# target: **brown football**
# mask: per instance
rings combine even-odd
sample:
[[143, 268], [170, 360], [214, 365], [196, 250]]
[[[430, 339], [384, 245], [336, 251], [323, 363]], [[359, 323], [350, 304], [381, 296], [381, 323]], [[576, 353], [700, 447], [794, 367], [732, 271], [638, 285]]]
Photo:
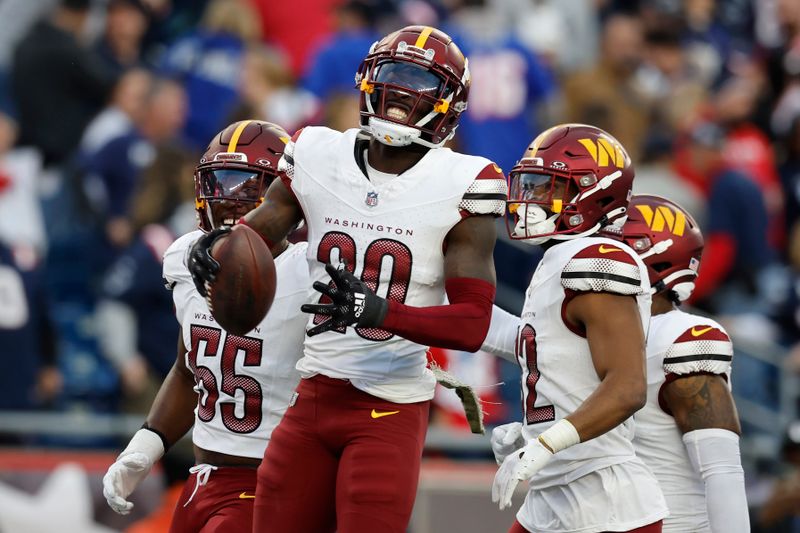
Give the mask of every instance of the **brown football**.
[[237, 335], [243, 335], [251, 331], [263, 320], [270, 308], [274, 298], [276, 287], [276, 272], [273, 258], [266, 244], [258, 234], [248, 226], [236, 224], [231, 232], [217, 239], [211, 249], [211, 254], [220, 265], [220, 269], [210, 287], [208, 302], [212, 314], [219, 325], [228, 332]]

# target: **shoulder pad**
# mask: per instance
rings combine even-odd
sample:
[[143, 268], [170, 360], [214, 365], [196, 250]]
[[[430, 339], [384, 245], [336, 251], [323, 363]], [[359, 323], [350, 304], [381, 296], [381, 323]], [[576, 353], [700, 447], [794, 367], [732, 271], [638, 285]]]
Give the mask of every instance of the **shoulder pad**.
[[487, 214], [497, 216], [504, 216], [507, 197], [507, 183], [501, 169], [493, 163], [483, 168], [474, 179], [467, 189], [459, 205], [462, 216], [481, 215]]
[[707, 372], [717, 374], [727, 373], [731, 365], [733, 353], [733, 347], [729, 337], [723, 329], [717, 325], [705, 324], [707, 325], [696, 325], [683, 332], [666, 351], [663, 363], [665, 373], [686, 374], [697, 372]]
[[163, 256], [163, 278], [165, 285], [168, 289], [172, 289], [178, 282], [187, 282], [192, 283], [191, 276], [186, 263], [188, 253], [194, 243], [203, 233], [198, 230], [184, 235], [173, 242], [167, 249]]
[[[296, 143], [304, 129], [301, 128], [295, 132], [285, 146], [284, 151], [278, 163], [277, 168], [278, 171], [283, 173], [282, 180], [284, 175], [290, 181], [294, 175], [294, 152]], [[287, 183], [285, 179], [283, 183]]]
[[633, 295], [642, 293], [641, 283], [642, 277], [641, 268], [629, 251], [625, 247], [607, 243], [598, 243], [589, 245], [578, 252], [568, 261], [561, 274], [561, 283], [565, 288], [576, 291], [608, 292], [625, 295]]

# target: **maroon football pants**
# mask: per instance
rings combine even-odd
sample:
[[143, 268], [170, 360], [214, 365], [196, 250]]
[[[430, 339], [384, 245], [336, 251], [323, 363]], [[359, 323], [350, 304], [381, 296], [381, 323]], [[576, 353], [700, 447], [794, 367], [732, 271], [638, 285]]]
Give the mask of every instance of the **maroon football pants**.
[[253, 507], [256, 484], [256, 469], [248, 467], [221, 467], [211, 472], [205, 485], [199, 486], [195, 492], [197, 474], [192, 474], [187, 480], [174, 512], [169, 533], [225, 533], [235, 531], [249, 531], [252, 526]]
[[411, 515], [418, 482], [420, 463], [428, 421], [429, 401], [407, 404], [398, 404], [377, 398], [355, 388], [347, 381], [318, 375], [300, 382], [295, 404], [289, 408], [273, 434], [258, 473], [253, 532], [285, 533], [374, 533], [404, 533]]

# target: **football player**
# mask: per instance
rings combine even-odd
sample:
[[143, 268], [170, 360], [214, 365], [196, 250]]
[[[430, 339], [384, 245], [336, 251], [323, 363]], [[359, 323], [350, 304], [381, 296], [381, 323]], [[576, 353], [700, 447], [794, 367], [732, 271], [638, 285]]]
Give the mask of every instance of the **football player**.
[[203, 296], [196, 290], [185, 262], [190, 247], [200, 236], [223, 225], [230, 225], [260, 204], [269, 184], [278, 176], [277, 165], [290, 136], [277, 125], [249, 119], [229, 125], [212, 140], [195, 171], [196, 203], [200, 229], [182, 236], [171, 245], [164, 255], [164, 279], [173, 293], [176, 314], [181, 326], [176, 362], [161, 387], [145, 423], [103, 477], [104, 494], [111, 508], [126, 515], [134, 505], [126, 500], [157, 460], [194, 425], [192, 437], [196, 461], [173, 517], [171, 532], [223, 531], [249, 531], [252, 525], [257, 470], [272, 432], [289, 404], [300, 377], [294, 366], [302, 354], [302, 342], [305, 332], [305, 316], [298, 308], [306, 300], [309, 282], [305, 257], [306, 243], [288, 244], [284, 238], [272, 246], [278, 282], [275, 297], [269, 313], [259, 326], [244, 336], [230, 335], [216, 323]]
[[529, 480], [529, 491], [510, 531], [580, 531], [586, 533], [612, 531], [659, 532], [667, 509], [656, 479], [634, 452], [632, 416], [646, 402], [645, 339], [651, 304], [646, 266], [635, 252], [620, 240], [635, 171], [624, 148], [604, 130], [581, 124], [563, 124], [547, 130], [535, 139], [509, 175], [508, 227], [511, 238], [542, 245], [547, 249], [531, 280], [520, 319], [497, 312], [485, 348], [500, 354], [514, 352], [522, 369], [524, 423], [499, 428], [492, 442], [504, 458], [493, 483], [492, 498], [502, 509], [510, 505], [518, 481]]
[[[303, 217], [309, 232], [308, 258], [315, 297], [302, 309], [310, 314], [297, 399], [277, 428], [259, 473], [254, 530], [283, 532], [364, 531], [405, 532], [413, 506], [435, 377], [426, 367], [427, 345], [471, 351], [479, 349], [488, 329], [495, 292], [495, 274], [492, 255], [496, 236], [494, 218], [503, 215], [507, 188], [502, 171], [488, 159], [456, 153], [443, 146], [454, 133], [467, 104], [470, 76], [467, 60], [449, 36], [433, 27], [409, 26], [389, 35], [372, 45], [356, 76], [361, 108], [361, 128], [340, 132], [321, 127], [308, 127], [294, 134], [281, 161], [287, 177], [270, 185], [265, 202], [243, 220], [271, 243], [281, 239]], [[207, 252], [217, 234], [212, 232], [191, 250], [190, 268], [201, 291], [218, 268]]]
[[673, 202], [657, 196], [637, 195], [632, 198], [624, 230], [624, 241], [637, 252], [647, 267], [653, 295], [652, 314], [647, 345], [647, 370], [648, 382], [647, 405], [635, 414], [636, 431], [634, 442], [637, 454], [653, 471], [663, 491], [670, 513], [664, 524], [664, 532], [710, 532], [741, 533], [750, 531], [748, 512], [739, 446], [740, 425], [730, 389], [730, 376], [733, 348], [727, 333], [715, 320], [681, 311], [679, 305], [691, 295], [703, 250], [703, 236], [691, 215]]

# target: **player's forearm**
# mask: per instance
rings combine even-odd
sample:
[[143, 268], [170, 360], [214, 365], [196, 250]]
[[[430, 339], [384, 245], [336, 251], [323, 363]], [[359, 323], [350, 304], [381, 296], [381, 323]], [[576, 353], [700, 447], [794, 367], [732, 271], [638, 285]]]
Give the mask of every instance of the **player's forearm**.
[[750, 531], [744, 480], [744, 473], [741, 465], [738, 435], [728, 430], [712, 428], [693, 431], [685, 434], [683, 440], [693, 467], [703, 480], [705, 488], [707, 512], [712, 532], [739, 533], [746, 533]]
[[293, 193], [277, 178], [270, 186], [265, 199], [261, 205], [248, 213], [240, 220], [260, 234], [270, 248], [284, 239], [299, 222], [302, 218], [302, 211]]
[[604, 434], [625, 421], [646, 404], [646, 382], [643, 375], [641, 379], [623, 374], [618, 376], [608, 373], [597, 388], [573, 413], [566, 417], [575, 427], [583, 442]]
[[380, 328], [420, 344], [473, 352], [477, 351], [485, 338], [490, 325], [495, 288], [490, 282], [472, 278], [457, 278], [446, 281], [447, 293], [450, 301], [449, 305], [430, 307], [414, 307], [390, 301], [386, 316], [381, 324]]
[[162, 435], [170, 446], [179, 440], [192, 426], [194, 422], [194, 409], [197, 404], [197, 393], [193, 390], [194, 380], [176, 366], [181, 364], [180, 360], [170, 371], [164, 381], [152, 405], [146, 421], [148, 427]]

